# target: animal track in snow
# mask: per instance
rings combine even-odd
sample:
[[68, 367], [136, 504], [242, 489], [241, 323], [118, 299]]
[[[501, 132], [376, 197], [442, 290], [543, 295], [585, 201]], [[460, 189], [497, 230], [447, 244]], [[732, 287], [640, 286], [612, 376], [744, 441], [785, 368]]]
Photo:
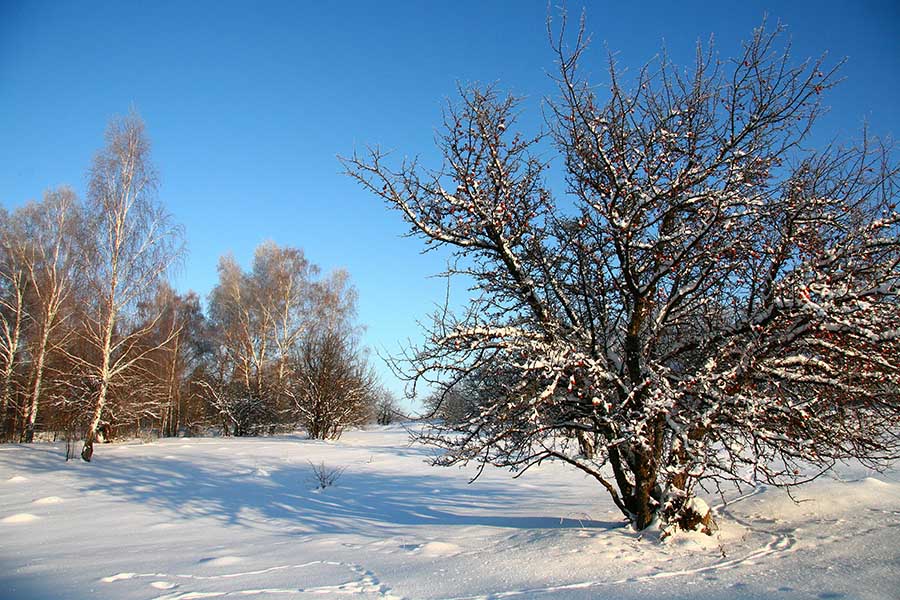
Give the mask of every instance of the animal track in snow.
[[146, 573], [142, 574], [126, 572], [116, 574], [100, 579], [101, 583], [111, 583], [135, 579], [155, 579], [149, 586], [163, 590], [172, 590], [183, 585], [170, 580], [177, 579], [192, 581], [207, 581], [236, 579], [279, 571], [305, 569], [317, 566], [328, 566], [341, 567], [349, 571], [354, 577], [348, 581], [329, 585], [287, 588], [238, 588], [226, 591], [180, 590], [159, 596], [152, 600], [187, 600], [204, 598], [241, 597], [260, 595], [289, 595], [304, 594], [334, 596], [373, 594], [384, 600], [404, 600], [397, 596], [371, 571], [358, 564], [330, 561], [313, 561], [307, 563], [288, 565], [280, 565], [252, 571], [203, 576], [186, 574]]
[[177, 584], [172, 582], [166, 581], [155, 581], [150, 584], [150, 586], [156, 589], [165, 590], [169, 590], [179, 586]]

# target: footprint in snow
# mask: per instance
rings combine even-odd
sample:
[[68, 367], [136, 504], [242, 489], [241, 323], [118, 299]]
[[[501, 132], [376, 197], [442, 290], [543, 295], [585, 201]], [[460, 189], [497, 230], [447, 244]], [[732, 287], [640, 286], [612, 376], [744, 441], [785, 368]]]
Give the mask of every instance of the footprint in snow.
[[156, 589], [165, 590], [173, 589], [179, 585], [173, 582], [163, 581], [155, 581], [151, 583], [150, 582], [150, 586]]
[[868, 477], [863, 480], [863, 484], [866, 485], [878, 487], [890, 487], [890, 484], [880, 479], [873, 477]]
[[452, 543], [432, 541], [422, 544], [409, 544], [401, 546], [401, 548], [411, 553], [420, 554], [427, 557], [437, 557], [452, 556], [460, 553], [461, 549], [458, 545]]
[[43, 505], [48, 505], [61, 503], [65, 500], [63, 498], [56, 496], [49, 496], [34, 500], [32, 504]]
[[112, 583], [121, 580], [126, 580], [134, 578], [138, 575], [132, 572], [123, 572], [102, 578], [100, 581], [104, 583]]
[[223, 556], [219, 557], [205, 558], [198, 561], [198, 564], [210, 566], [230, 566], [242, 562], [244, 558], [236, 556]]
[[2, 521], [3, 523], [14, 524], [18, 524], [31, 522], [36, 520], [40, 518], [30, 513], [19, 513], [3, 518]]
[[26, 477], [20, 475], [16, 475], [16, 476], [11, 477], [6, 481], [9, 483], [20, 483], [24, 482], [28, 480]]

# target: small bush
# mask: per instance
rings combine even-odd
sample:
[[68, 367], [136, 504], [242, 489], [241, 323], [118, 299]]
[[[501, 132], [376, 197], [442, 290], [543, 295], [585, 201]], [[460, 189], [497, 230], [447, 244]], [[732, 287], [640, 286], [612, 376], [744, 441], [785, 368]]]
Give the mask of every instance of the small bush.
[[308, 461], [312, 469], [313, 475], [313, 479], [316, 484], [316, 489], [325, 489], [335, 484], [347, 467], [332, 467], [328, 466], [323, 462], [316, 464]]

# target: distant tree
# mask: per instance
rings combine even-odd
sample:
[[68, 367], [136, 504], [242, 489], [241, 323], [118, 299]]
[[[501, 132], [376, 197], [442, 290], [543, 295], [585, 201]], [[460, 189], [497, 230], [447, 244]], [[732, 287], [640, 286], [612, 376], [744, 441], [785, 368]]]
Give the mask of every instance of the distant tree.
[[361, 328], [355, 323], [357, 295], [346, 271], [338, 270], [315, 285], [314, 321], [312, 326], [292, 355], [292, 384], [287, 392], [292, 401], [294, 418], [316, 439], [337, 439], [347, 427], [360, 426], [373, 420], [378, 389], [376, 377], [369, 364], [366, 350], [360, 344]]
[[473, 369], [451, 387], [439, 386], [425, 399], [426, 418], [437, 418], [448, 424], [459, 425], [470, 419], [479, 419], [481, 411], [490, 405], [496, 388], [512, 384], [518, 375], [516, 371], [509, 369], [502, 369], [500, 364]]
[[427, 418], [435, 418], [443, 420], [447, 424], [459, 424], [469, 415], [475, 404], [464, 390], [464, 385], [461, 381], [452, 389], [435, 391], [425, 398], [424, 404], [427, 412]]
[[372, 421], [376, 388], [375, 377], [355, 337], [346, 330], [325, 329], [311, 332], [294, 357], [293, 365], [295, 376], [291, 396], [295, 404], [295, 412], [300, 423], [313, 439], [338, 439], [346, 428], [365, 424]]
[[448, 108], [438, 143], [444, 166], [430, 171], [411, 160], [392, 170], [379, 150], [345, 160], [350, 175], [397, 210], [428, 246], [448, 246], [458, 258], [455, 271], [470, 277], [478, 294], [462, 317], [443, 312], [410, 363], [412, 381], [429, 381], [448, 394], [474, 373], [493, 372], [496, 378], [480, 378], [481, 410], [429, 431], [423, 438], [446, 449], [440, 465], [476, 460], [521, 471], [546, 459], [563, 460], [595, 478], [638, 530], [656, 522], [689, 524], [694, 486], [705, 481], [798, 484], [842, 459], [855, 458], [876, 468], [897, 457], [900, 391], [900, 215], [897, 210], [897, 166], [888, 149], [866, 135], [860, 146], [808, 150], [809, 130], [822, 111], [820, 96], [835, 84], [835, 71], [820, 60], [793, 64], [779, 34], [759, 28], [735, 60], [720, 63], [712, 52], [698, 49], [696, 65], [684, 71], [662, 56], [625, 81], [612, 59], [606, 97], [577, 70], [586, 48], [582, 34], [568, 51], [562, 33], [555, 39], [560, 97], [549, 104], [548, 128], [565, 166], [568, 196], [558, 199], [545, 187], [546, 151], [542, 137], [515, 133], [518, 102], [491, 89], [463, 91], [461, 106]]
[[182, 231], [171, 219], [157, 199], [156, 175], [150, 162], [150, 148], [141, 119], [133, 115], [112, 121], [106, 132], [106, 147], [97, 154], [89, 176], [87, 217], [90, 230], [96, 234], [83, 250], [87, 258], [87, 276], [95, 303], [86, 314], [84, 337], [93, 352], [80, 361], [94, 391], [91, 413], [82, 454], [84, 460], [89, 461], [93, 453], [93, 445], [100, 431], [111, 390], [115, 388], [131, 393], [139, 393], [134, 387], [129, 388], [129, 375], [137, 374], [139, 365], [157, 347], [140, 343], [157, 324], [164, 314], [139, 314], [138, 308], [155, 290], [158, 283], [183, 252]]
[[393, 392], [383, 387], [377, 387], [373, 392], [374, 404], [374, 410], [376, 423], [380, 425], [389, 425], [399, 418], [403, 418], [397, 399]]
[[170, 288], [165, 293], [166, 306], [176, 334], [165, 348], [165, 373], [167, 384], [169, 390], [161, 420], [161, 431], [163, 436], [176, 436], [184, 428], [191, 430], [201, 421], [203, 411], [192, 385], [193, 376], [201, 366], [211, 356], [212, 344], [209, 328], [201, 307], [199, 298], [193, 291], [183, 295], [176, 294]]
[[208, 358], [211, 344], [208, 328], [196, 294], [192, 292], [180, 296], [167, 282], [160, 282], [153, 297], [139, 305], [137, 315], [144, 315], [155, 323], [138, 322], [137, 327], [144, 331], [143, 337], [135, 342], [135, 350], [144, 353], [144, 359], [136, 364], [132, 379], [137, 382], [132, 387], [136, 393], [123, 395], [119, 404], [118, 425], [126, 421], [134, 428], [145, 431], [152, 428], [162, 436], [177, 436], [184, 426], [197, 425], [202, 421], [202, 410], [197, 410], [198, 399], [192, 384], [192, 379], [202, 362]]

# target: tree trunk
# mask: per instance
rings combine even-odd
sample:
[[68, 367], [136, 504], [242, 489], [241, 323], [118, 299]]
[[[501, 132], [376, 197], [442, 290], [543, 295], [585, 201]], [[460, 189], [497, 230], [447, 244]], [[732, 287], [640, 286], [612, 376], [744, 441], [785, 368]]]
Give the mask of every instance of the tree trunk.
[[0, 437], [5, 437], [10, 433], [8, 423], [14, 422], [14, 419], [7, 419], [8, 409], [10, 405], [11, 395], [11, 387], [12, 363], [9, 364], [4, 371], [3, 377], [2, 400], [0, 400]]
[[46, 353], [46, 348], [48, 340], [48, 331], [42, 333], [40, 344], [37, 349], [37, 354], [35, 358], [35, 371], [30, 403], [27, 420], [25, 428], [25, 443], [33, 443], [35, 426], [39, 406], [39, 402], [41, 391], [43, 371]]
[[102, 417], [102, 413], [106, 400], [108, 385], [107, 381], [101, 381], [100, 388], [95, 406], [94, 413], [87, 432], [81, 456], [86, 462], [90, 462], [93, 454], [93, 444], [96, 439]]
[[85, 441], [81, 456], [86, 462], [90, 462], [93, 454], [93, 445], [97, 438], [102, 417], [102, 413], [106, 402], [109, 385], [107, 379], [101, 379], [100, 386], [93, 414], [85, 439]]
[[181, 343], [181, 335], [177, 334], [173, 341], [172, 357], [171, 359], [168, 385], [169, 389], [169, 401], [168, 422], [169, 430], [166, 434], [170, 437], [174, 437], [178, 435], [180, 411], [179, 412], [180, 396], [180, 390], [178, 376], [178, 360]]
[[652, 524], [656, 516], [659, 503], [654, 497], [653, 492], [657, 486], [655, 469], [648, 463], [636, 465], [635, 474], [635, 483], [629, 507], [633, 515], [635, 528], [639, 530], [643, 530]]
[[[15, 431], [9, 431], [6, 425], [7, 421], [7, 414], [11, 403], [12, 393], [12, 377], [15, 366], [15, 357], [18, 350], [19, 339], [21, 332], [21, 318], [17, 315], [12, 339], [10, 341], [10, 345], [7, 364], [5, 366], [3, 376], [2, 403], [0, 414], [0, 434], [14, 434]], [[14, 430], [18, 416], [8, 421], [13, 424], [12, 430]]]

